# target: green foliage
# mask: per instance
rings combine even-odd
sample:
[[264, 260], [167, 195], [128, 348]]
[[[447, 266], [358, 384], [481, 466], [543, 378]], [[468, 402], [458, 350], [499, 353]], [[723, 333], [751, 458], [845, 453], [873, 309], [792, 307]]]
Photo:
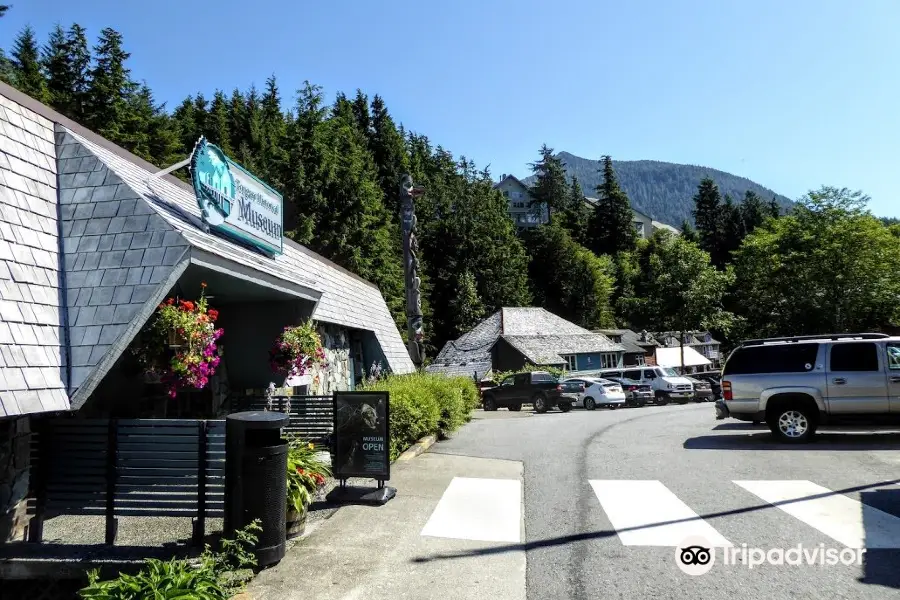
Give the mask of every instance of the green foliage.
[[567, 231], [560, 224], [552, 223], [527, 232], [524, 238], [531, 259], [528, 271], [533, 287], [535, 303], [551, 312], [586, 328], [592, 328], [612, 326], [614, 320], [610, 300], [613, 291], [615, 271], [612, 258], [605, 256], [597, 256], [575, 242]]
[[478, 390], [473, 379], [466, 377], [448, 377], [441, 375], [416, 372], [412, 374], [390, 375], [383, 379], [365, 384], [360, 389], [389, 392], [391, 437], [390, 442], [390, 457], [393, 461], [404, 451], [422, 437], [432, 434], [446, 434], [456, 430], [470, 419], [470, 414], [479, 404]]
[[223, 539], [218, 552], [213, 552], [208, 545], [197, 563], [181, 559], [165, 561], [146, 559], [145, 568], [135, 575], [120, 574], [118, 578], [106, 581], [100, 581], [98, 569], [88, 573], [89, 585], [79, 591], [79, 597], [88, 600], [140, 600], [149, 599], [172, 600], [226, 600], [243, 589], [243, 581], [232, 576], [233, 571], [255, 567], [257, 561], [250, 550], [258, 540], [257, 532], [262, 530], [257, 520], [236, 533], [235, 540]]
[[897, 321], [900, 316], [896, 299], [900, 293], [900, 239], [865, 209], [868, 198], [857, 192], [829, 187], [824, 187], [805, 196], [790, 215], [769, 221], [748, 237], [736, 255], [736, 292], [740, 297], [748, 329], [755, 335], [783, 335], [876, 330]]
[[637, 234], [633, 224], [634, 218], [629, 199], [619, 185], [611, 157], [605, 155], [601, 162], [602, 181], [596, 187], [598, 198], [589, 222], [589, 246], [593, 252], [599, 255], [607, 254], [612, 255], [633, 250], [637, 239]]
[[492, 371], [490, 380], [498, 385], [508, 377], [522, 373], [529, 373], [535, 371], [543, 371], [549, 373], [557, 379], [561, 379], [567, 376], [567, 372], [562, 369], [551, 366], [538, 366], [528, 363], [520, 369], [507, 371]]
[[303, 512], [312, 500], [312, 496], [325, 482], [325, 478], [331, 476], [330, 467], [319, 457], [322, 452], [327, 452], [327, 448], [312, 443], [295, 436], [288, 436], [287, 483], [287, 498], [288, 508], [298, 512]]
[[17, 88], [32, 97], [43, 102], [48, 99], [47, 85], [43, 75], [39, 48], [33, 28], [27, 26], [16, 36], [11, 54], [12, 60], [11, 64], [12, 70], [11, 74], [13, 83]]
[[640, 243], [637, 253], [638, 267], [634, 284], [634, 295], [620, 300], [620, 308], [634, 328], [641, 329], [679, 331], [703, 329], [714, 329], [726, 332], [732, 325], [733, 315], [724, 310], [722, 303], [727, 289], [734, 277], [730, 269], [724, 272], [716, 270], [710, 263], [710, 256], [693, 243], [660, 229], [650, 240]]

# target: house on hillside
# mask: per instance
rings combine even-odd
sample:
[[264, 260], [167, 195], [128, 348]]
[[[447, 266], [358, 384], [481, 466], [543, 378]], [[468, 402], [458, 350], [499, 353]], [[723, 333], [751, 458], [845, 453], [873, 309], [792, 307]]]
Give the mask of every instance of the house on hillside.
[[[324, 394], [351, 389], [373, 363], [395, 374], [412, 372], [415, 368], [379, 288], [283, 236], [282, 196], [236, 164], [209, 158], [216, 148], [198, 143], [195, 170], [221, 168], [241, 184], [199, 195], [193, 187], [12, 88], [0, 82], [0, 459], [0, 542], [22, 539], [26, 522], [26, 495], [30, 474], [29, 434], [56, 416], [137, 419], [162, 417], [206, 418], [223, 414], [229, 401], [278, 381], [271, 371], [269, 351], [285, 327], [316, 321], [329, 365], [296, 385], [303, 393]], [[132, 353], [144, 340], [170, 349], [183, 346], [174, 329], [168, 339], [144, 338], [145, 326], [168, 299], [184, 301], [183, 310], [200, 298], [202, 292], [216, 312], [197, 316], [197, 323], [212, 320], [224, 333], [215, 346], [217, 369], [201, 389], [178, 390], [170, 400], [160, 378], [143, 369]], [[227, 210], [239, 200], [241, 211]]]
[[[694, 372], [720, 368], [722, 360], [720, 349], [721, 342], [717, 340], [707, 331], [686, 331], [684, 335], [685, 356], [684, 361], [685, 371]], [[681, 344], [678, 332], [672, 331], [652, 333], [653, 338], [659, 343], [660, 347], [657, 351], [657, 362], [662, 366], [681, 368]], [[664, 357], [661, 362], [659, 357]]]
[[456, 375], [463, 373], [482, 381], [491, 371], [508, 371], [522, 368], [529, 364], [539, 367], [554, 367], [570, 371], [582, 371], [623, 366], [626, 349], [622, 344], [615, 343], [605, 335], [587, 330], [541, 308], [533, 307], [503, 308], [458, 339], [447, 343], [426, 371]]
[[624, 367], [630, 367], [655, 364], [655, 351], [659, 344], [646, 332], [637, 333], [629, 329], [598, 329], [594, 332], [603, 334], [615, 343], [622, 345], [625, 349], [624, 360]]
[[517, 227], [524, 228], [536, 227], [549, 221], [549, 212], [547, 206], [537, 207], [532, 207], [532, 197], [529, 192], [528, 186], [512, 175], [503, 175], [499, 183], [495, 184], [495, 188], [500, 190], [508, 202], [508, 212]]
[[[633, 214], [633, 218], [632, 222], [634, 226], [639, 238], [648, 240], [656, 229], [653, 225], [655, 222], [648, 216], [636, 210], [632, 209]], [[585, 197], [585, 201], [593, 208], [599, 200], [594, 197]]]

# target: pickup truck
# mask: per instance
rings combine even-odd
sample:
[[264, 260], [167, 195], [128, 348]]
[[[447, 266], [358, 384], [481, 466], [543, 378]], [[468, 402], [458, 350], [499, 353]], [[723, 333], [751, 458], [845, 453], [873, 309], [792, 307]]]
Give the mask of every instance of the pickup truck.
[[555, 406], [564, 412], [570, 411], [578, 397], [583, 390], [583, 386], [578, 383], [560, 383], [551, 373], [540, 371], [534, 371], [507, 376], [499, 385], [484, 390], [482, 397], [482, 406], [485, 411], [494, 411], [503, 406], [511, 411], [520, 411], [523, 404], [532, 404], [536, 413], [544, 413]]

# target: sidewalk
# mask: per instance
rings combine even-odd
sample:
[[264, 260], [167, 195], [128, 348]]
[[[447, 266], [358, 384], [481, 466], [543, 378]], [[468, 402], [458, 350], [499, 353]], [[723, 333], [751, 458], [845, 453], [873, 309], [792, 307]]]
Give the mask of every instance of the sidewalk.
[[[521, 485], [522, 464], [515, 462], [426, 453], [410, 461], [394, 463], [389, 484], [397, 489], [397, 496], [381, 507], [344, 506], [328, 519], [318, 523], [311, 533], [292, 547], [279, 565], [260, 573], [247, 589], [246, 600], [352, 600], [363, 598], [469, 600], [488, 598], [495, 600], [525, 600], [525, 549], [514, 548], [524, 540]], [[466, 551], [513, 546], [511, 550], [467, 557]], [[464, 556], [446, 558], [459, 552]], [[421, 535], [427, 523], [427, 535]]]

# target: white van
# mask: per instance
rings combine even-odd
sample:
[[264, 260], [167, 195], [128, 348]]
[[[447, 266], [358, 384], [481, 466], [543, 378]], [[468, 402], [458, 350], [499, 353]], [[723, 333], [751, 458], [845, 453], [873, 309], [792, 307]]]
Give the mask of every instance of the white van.
[[693, 385], [689, 379], [679, 375], [674, 369], [657, 366], [642, 366], [619, 369], [604, 369], [598, 372], [600, 377], [620, 377], [636, 381], [646, 385], [650, 385], [654, 391], [656, 405], [664, 405], [674, 401], [680, 404], [684, 404], [692, 400], [694, 396]]

